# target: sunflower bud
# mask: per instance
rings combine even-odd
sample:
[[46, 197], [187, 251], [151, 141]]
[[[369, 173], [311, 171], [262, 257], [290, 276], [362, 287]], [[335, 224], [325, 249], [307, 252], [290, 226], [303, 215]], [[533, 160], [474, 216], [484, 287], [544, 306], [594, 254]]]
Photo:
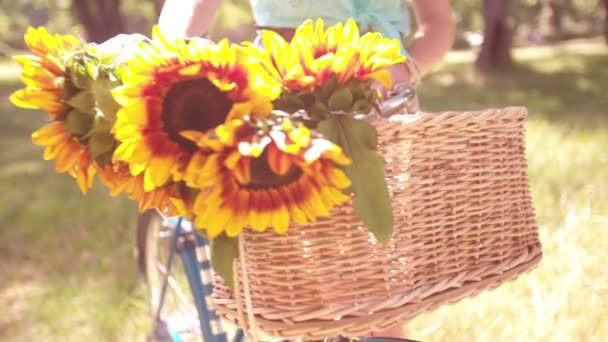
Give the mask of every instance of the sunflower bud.
[[331, 95], [328, 100], [328, 106], [330, 110], [335, 111], [348, 111], [352, 107], [353, 101], [353, 95], [350, 89], [344, 86], [339, 88], [335, 91]]

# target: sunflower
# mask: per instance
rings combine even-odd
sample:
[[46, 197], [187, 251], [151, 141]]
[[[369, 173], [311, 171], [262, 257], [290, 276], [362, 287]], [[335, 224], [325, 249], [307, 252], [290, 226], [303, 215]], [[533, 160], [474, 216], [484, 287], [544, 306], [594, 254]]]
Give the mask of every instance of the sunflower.
[[190, 192], [183, 184], [173, 183], [149, 191], [145, 191], [143, 185], [144, 182], [143, 175], [133, 176], [130, 173], [128, 164], [118, 161], [114, 161], [113, 163], [97, 169], [101, 182], [109, 189], [112, 197], [123, 193], [127, 194], [129, 198], [137, 202], [140, 212], [150, 209], [156, 209], [166, 216], [181, 216], [190, 217], [192, 204]]
[[354, 20], [350, 19], [343, 25], [339, 23], [324, 29], [323, 20], [319, 18], [314, 26], [312, 20], [307, 20], [296, 31], [290, 43], [286, 42], [280, 35], [275, 32], [267, 30], [262, 33], [262, 42], [267, 52], [262, 54], [266, 65], [275, 78], [279, 79], [285, 88], [291, 91], [313, 90], [324, 85], [333, 74], [337, 75], [338, 84], [342, 85], [352, 79], [361, 80], [376, 80], [389, 89], [392, 85], [392, 80], [386, 67], [405, 61], [405, 57], [400, 54], [400, 44], [397, 40], [384, 38], [381, 34], [369, 32], [360, 37], [359, 30]]
[[15, 58], [22, 69], [21, 79], [26, 87], [18, 90], [10, 96], [10, 100], [17, 106], [24, 108], [39, 109], [47, 112], [53, 121], [32, 134], [32, 140], [34, 144], [45, 147], [44, 156], [45, 161], [55, 159], [55, 168], [58, 173], [66, 172], [75, 177], [82, 192], [86, 193], [92, 184], [95, 173], [92, 157], [87, 147], [80, 142], [73, 132], [81, 123], [78, 115], [66, 101], [66, 94], [72, 92], [66, 88], [74, 88], [68, 76], [69, 72], [66, 67], [74, 53], [83, 46], [82, 42], [73, 36], [51, 35], [42, 27], [35, 29], [30, 27], [25, 34], [25, 42], [34, 55], [19, 56]]
[[145, 192], [161, 186], [172, 180], [179, 181], [190, 157], [196, 150], [195, 144], [179, 135], [184, 130], [208, 131], [230, 119], [239, 118], [248, 115], [258, 117], [267, 115], [272, 109], [271, 101], [279, 95], [280, 87], [245, 48], [230, 44], [225, 40], [217, 44], [193, 40], [187, 43], [182, 39], [167, 41], [156, 27], [152, 35], [154, 44], [140, 46], [140, 53], [129, 64], [122, 80], [124, 85], [114, 90], [114, 97], [121, 106], [113, 131], [119, 143], [113, 158], [127, 163], [133, 176], [143, 174]]
[[190, 161], [185, 178], [188, 185], [202, 189], [195, 199], [193, 209], [195, 226], [205, 230], [210, 238], [214, 238], [224, 231], [230, 237], [238, 236], [243, 228], [249, 226], [259, 232], [271, 227], [279, 234], [285, 234], [291, 221], [302, 224], [315, 221], [319, 216], [328, 216], [333, 207], [348, 200], [349, 196], [341, 191], [350, 186], [350, 181], [338, 166], [351, 163], [339, 147], [324, 139], [311, 137], [309, 129], [285, 119], [270, 124], [264, 124], [264, 119], [253, 122], [245, 120], [233, 120], [219, 127], [209, 135], [188, 131], [184, 135], [196, 142], [200, 148]]
[[18, 107], [33, 109], [40, 109], [48, 113], [54, 119], [64, 112], [66, 106], [62, 101], [62, 93], [64, 86], [65, 66], [70, 56], [70, 53], [82, 45], [81, 41], [75, 37], [68, 35], [50, 35], [44, 27], [35, 28], [29, 27], [25, 35], [25, 43], [34, 55], [19, 56], [15, 57], [16, 62], [22, 67], [21, 79], [26, 87], [15, 92], [10, 96], [10, 100]]

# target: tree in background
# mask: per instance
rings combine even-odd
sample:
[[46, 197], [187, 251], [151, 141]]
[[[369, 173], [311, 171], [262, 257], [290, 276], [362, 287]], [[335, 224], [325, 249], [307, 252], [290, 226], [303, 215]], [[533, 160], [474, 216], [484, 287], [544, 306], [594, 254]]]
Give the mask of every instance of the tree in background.
[[73, 8], [75, 15], [85, 28], [87, 41], [91, 42], [100, 43], [125, 31], [124, 23], [121, 8], [121, 0], [73, 0]]
[[477, 67], [482, 71], [491, 71], [508, 69], [512, 67], [511, 46], [512, 48], [513, 32], [509, 18], [509, 0], [483, 0], [482, 13], [484, 20], [484, 39], [476, 63]]
[[605, 42], [608, 44], [608, 0], [599, 0], [603, 2], [602, 11], [603, 30]]
[[120, 33], [130, 33], [134, 31], [145, 34], [149, 33], [151, 26], [156, 22], [165, 0], [105, 0], [101, 1], [97, 0], [72, 0], [72, 9], [78, 22], [82, 25], [86, 33], [87, 41], [100, 43]]
[[160, 15], [161, 11], [164, 4], [164, 0], [153, 0], [154, 10], [157, 19]]
[[[136, 32], [145, 34], [149, 33], [152, 25], [156, 23], [165, 0], [72, 0], [73, 9], [78, 21], [84, 28], [88, 41], [95, 42], [102, 42], [118, 34]], [[223, 5], [212, 27], [215, 38], [222, 38], [227, 32], [236, 37], [240, 36], [249, 38], [253, 29], [252, 21], [249, 11], [249, 5], [248, 0], [226, 0]], [[238, 31], [243, 31], [240, 35]]]

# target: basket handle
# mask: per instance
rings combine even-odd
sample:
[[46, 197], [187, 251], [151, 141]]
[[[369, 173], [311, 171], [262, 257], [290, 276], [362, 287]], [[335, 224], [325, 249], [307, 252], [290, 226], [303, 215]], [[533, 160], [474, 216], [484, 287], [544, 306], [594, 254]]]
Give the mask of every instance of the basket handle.
[[417, 99], [416, 91], [412, 85], [408, 83], [399, 83], [389, 91], [387, 99], [380, 103], [379, 107], [380, 109], [380, 116], [386, 118], [396, 114], [405, 114], [403, 113], [411, 114], [416, 111]]
[[[357, 119], [371, 122], [378, 118], [388, 118], [396, 114], [413, 114], [418, 111], [417, 107], [418, 103], [415, 89], [410, 83], [399, 83], [386, 94], [388, 95], [387, 99], [381, 102], [377, 108], [366, 114], [361, 114], [355, 115], [356, 120]], [[345, 113], [335, 113], [338, 114], [347, 114]]]

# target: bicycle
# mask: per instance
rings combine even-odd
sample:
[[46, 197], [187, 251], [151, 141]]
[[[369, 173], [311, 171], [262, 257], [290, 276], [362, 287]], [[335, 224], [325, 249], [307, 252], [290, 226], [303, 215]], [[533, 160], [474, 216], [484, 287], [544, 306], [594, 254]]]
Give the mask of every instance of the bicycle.
[[[192, 340], [198, 340], [202, 337], [203, 341], [225, 342], [229, 341], [238, 342], [245, 341], [243, 330], [234, 327], [227, 332], [224, 328], [224, 324], [213, 310], [209, 301], [213, 290], [207, 240], [194, 229], [190, 222], [178, 217], [164, 218], [155, 210], [148, 210], [138, 217], [137, 228], [138, 271], [148, 287], [148, 298], [153, 321], [152, 340], [160, 342], [178, 342]], [[390, 116], [401, 110], [410, 111], [416, 100], [415, 90], [407, 86], [397, 86], [388, 100], [381, 104], [380, 109], [383, 115]], [[413, 340], [375, 337], [359, 339], [363, 342], [417, 342]], [[330, 341], [351, 341], [348, 339], [337, 337]], [[175, 262], [177, 256], [181, 260], [181, 264]]]

